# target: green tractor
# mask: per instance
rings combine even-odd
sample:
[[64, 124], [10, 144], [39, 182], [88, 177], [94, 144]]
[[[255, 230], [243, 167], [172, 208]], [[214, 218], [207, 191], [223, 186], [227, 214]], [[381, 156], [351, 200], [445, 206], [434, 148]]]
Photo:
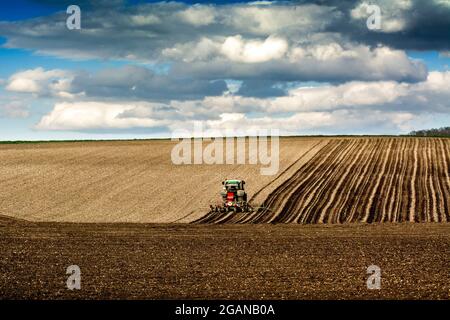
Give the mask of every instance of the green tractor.
[[223, 189], [221, 192], [222, 201], [222, 205], [210, 206], [211, 212], [222, 212], [220, 213], [229, 212], [235, 212], [233, 213], [242, 212], [246, 213], [248, 212], [252, 212], [253, 208], [248, 204], [247, 199], [247, 194], [244, 189], [245, 181], [241, 180], [231, 179], [222, 181]]

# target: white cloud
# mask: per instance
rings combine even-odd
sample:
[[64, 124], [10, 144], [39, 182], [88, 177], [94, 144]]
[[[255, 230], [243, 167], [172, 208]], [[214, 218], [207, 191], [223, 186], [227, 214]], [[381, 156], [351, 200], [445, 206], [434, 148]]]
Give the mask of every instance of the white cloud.
[[251, 2], [248, 2], [248, 5], [271, 5], [276, 3], [276, 1], [255, 1]]
[[350, 42], [328, 42], [321, 40], [311, 44], [290, 43], [287, 39], [277, 36], [269, 36], [265, 38], [244, 38], [241, 34], [229, 37], [202, 38], [197, 41], [177, 44], [173, 47], [164, 49], [162, 53], [163, 57], [174, 61], [173, 72], [178, 74], [212, 80], [225, 78], [238, 80], [247, 79], [281, 81], [324, 81], [375, 80], [416, 81], [425, 80], [427, 73], [426, 66], [420, 61], [409, 58], [405, 52], [384, 46], [372, 47]]
[[70, 130], [106, 129], [120, 129], [138, 127], [153, 127], [161, 125], [164, 121], [159, 121], [147, 118], [130, 117], [126, 118], [120, 116], [125, 112], [133, 110], [137, 107], [147, 106], [148, 107], [152, 106], [144, 102], [138, 103], [123, 104], [99, 102], [73, 102], [69, 103], [65, 102], [63, 103], [57, 103], [52, 111], [48, 115], [44, 116], [36, 126], [37, 129], [46, 130]]
[[167, 104], [159, 104], [144, 102], [110, 103], [102, 102], [87, 102], [57, 103], [51, 113], [42, 118], [36, 128], [44, 130], [63, 130], [118, 129], [144, 127], [188, 128], [195, 121], [202, 121], [210, 128], [237, 128], [241, 126], [255, 128], [282, 128], [291, 133], [304, 129], [311, 130], [326, 128], [344, 131], [346, 125], [352, 125], [363, 130], [364, 126], [386, 128], [405, 131], [419, 115], [433, 113], [448, 113], [450, 109], [450, 71], [447, 72], [431, 72], [426, 81], [414, 84], [400, 83], [389, 81], [367, 82], [349, 82], [341, 85], [312, 87], [300, 87], [290, 90], [287, 96], [267, 99], [242, 97], [230, 94], [207, 97], [201, 100], [183, 101], [172, 101]]
[[232, 62], [255, 63], [259, 63], [282, 58], [286, 53], [289, 46], [286, 39], [274, 36], [270, 36], [261, 40], [257, 38], [251, 39], [245, 39], [240, 35], [217, 39], [212, 39], [204, 37], [198, 41], [178, 44], [171, 48], [166, 48], [161, 52], [164, 57], [176, 60], [181, 60], [185, 62], [202, 61], [210, 61], [216, 59], [226, 59]]
[[192, 99], [212, 95], [222, 94], [227, 89], [226, 84], [223, 80], [214, 81], [180, 78], [172, 74], [161, 74], [143, 66], [127, 65], [122, 67], [102, 69], [97, 72], [91, 73], [84, 71], [46, 70], [39, 68], [23, 71], [13, 74], [8, 81], [6, 88], [9, 91], [32, 94], [37, 97], [52, 97], [66, 99], [87, 98], [113, 98], [121, 100], [157, 99], [178, 98]]
[[401, 31], [405, 29], [407, 25], [408, 15], [409, 10], [412, 8], [413, 4], [411, 0], [399, 0], [395, 1], [387, 0], [379, 0], [375, 2], [369, 2], [365, 1], [361, 2], [355, 7], [350, 11], [351, 17], [356, 20], [365, 20], [374, 13], [373, 12], [369, 12], [368, 9], [370, 5], [378, 5], [381, 10], [381, 31], [386, 33], [397, 32]]
[[173, 68], [174, 73], [206, 79], [217, 79], [226, 78], [239, 80], [244, 79], [270, 79], [274, 81], [321, 81], [378, 80], [413, 81], [425, 80], [427, 73], [427, 69], [423, 63], [409, 58], [404, 51], [392, 49], [384, 46], [372, 47], [350, 43], [343, 45], [336, 42], [301, 46], [288, 44], [287, 40], [277, 37], [269, 37], [264, 40], [246, 39], [239, 35], [222, 40], [203, 39], [198, 43], [190, 43], [165, 51], [173, 60], [182, 59]]
[[[290, 90], [287, 96], [268, 99], [250, 98], [235, 96], [208, 97], [203, 100], [202, 104], [214, 111], [221, 110], [228, 112], [235, 110], [248, 110], [270, 114], [296, 112], [317, 112], [353, 108], [361, 109], [369, 107], [380, 110], [404, 110], [414, 112], [434, 112], [446, 110], [450, 113], [450, 71], [445, 72], [430, 72], [426, 81], [412, 84], [389, 81], [366, 82], [356, 81], [346, 83], [339, 85], [311, 87], [299, 87]], [[433, 99], [434, 103], [430, 103]]]
[[21, 92], [34, 93], [38, 93], [42, 90], [41, 89], [37, 82], [31, 79], [25, 78], [15, 78], [17, 79], [12, 79], [6, 88], [9, 91]]
[[408, 85], [394, 82], [351, 82], [336, 86], [309, 87], [295, 89], [290, 91], [290, 95], [286, 97], [280, 97], [273, 100], [272, 105], [270, 109], [274, 111], [278, 110], [287, 112], [291, 111], [308, 110], [332, 110], [337, 108], [359, 106], [364, 106], [384, 104], [391, 102], [400, 97], [408, 94], [407, 89]]
[[297, 6], [287, 5], [247, 5], [235, 6], [227, 10], [227, 9], [220, 12], [224, 24], [230, 28], [252, 33], [256, 35], [264, 36], [283, 33], [295, 33], [298, 35], [306, 35], [312, 31], [319, 32], [323, 30], [340, 16], [332, 7], [306, 4]]
[[71, 72], [57, 69], [47, 71], [40, 67], [39, 68], [18, 72], [14, 74], [9, 78], [6, 86], [6, 90], [13, 92], [26, 93], [30, 93], [38, 95], [58, 95], [66, 93], [70, 90], [70, 84], [73, 76]]
[[264, 62], [275, 59], [279, 59], [283, 57], [287, 51], [288, 48], [288, 44], [286, 40], [278, 37], [269, 37], [263, 41], [254, 40], [252, 41], [244, 41], [240, 35], [232, 37], [228, 37], [223, 44], [220, 51], [229, 59], [233, 61], [249, 63], [257, 63]]
[[199, 60], [202, 61], [206, 61], [211, 59], [219, 54], [221, 47], [221, 43], [205, 37], [196, 42], [180, 43], [171, 48], [166, 48], [162, 50], [162, 57], [177, 60], [181, 60], [185, 62], [191, 62]]
[[326, 44], [311, 45], [303, 47], [299, 47], [293, 48], [290, 52], [289, 56], [291, 62], [300, 62], [306, 58], [312, 58], [320, 61], [333, 60], [341, 58], [359, 58], [365, 47], [362, 46], [356, 47], [356, 50], [352, 48], [348, 49], [344, 49], [340, 44], [334, 42]]
[[445, 92], [449, 93], [450, 89], [450, 71], [438, 72], [439, 71], [430, 72], [427, 78], [427, 81], [418, 83], [413, 86], [412, 87], [419, 91]]
[[[398, 48], [422, 50], [448, 50], [447, 38], [449, 6], [447, 0], [422, 1], [406, 0], [384, 0], [370, 1], [358, 1], [353, 5], [347, 1], [307, 1], [321, 4], [308, 4], [303, 1], [284, 1], [245, 3], [224, 5], [214, 4], [201, 4], [193, 5], [172, 1], [134, 5], [123, 5], [93, 6], [88, 15], [83, 15], [83, 32], [75, 36], [68, 36], [62, 12], [48, 16], [18, 21], [0, 23], [0, 33], [7, 39], [5, 46], [13, 48], [24, 48], [38, 52], [77, 59], [83, 58], [126, 59], [142, 62], [157, 62], [163, 50], [204, 38], [227, 38], [239, 34], [248, 39], [262, 40], [270, 36], [275, 36], [287, 39], [291, 43], [305, 45], [315, 44], [318, 36], [331, 41], [337, 39], [352, 39], [356, 42], [372, 45], [379, 43]], [[369, 15], [365, 9], [367, 3], [380, 5], [382, 16], [382, 32], [368, 32], [365, 21]], [[392, 33], [405, 30], [401, 35], [384, 35], [381, 33]]]
[[434, 0], [435, 3], [444, 7], [450, 7], [450, 0]]
[[281, 4], [260, 4], [207, 5], [203, 4], [191, 5], [174, 2], [161, 2], [145, 4], [115, 7], [90, 10], [88, 15], [83, 16], [83, 32], [76, 37], [68, 37], [63, 15], [59, 14], [12, 23], [6, 22], [0, 24], [0, 32], [7, 40], [5, 46], [11, 48], [27, 48], [37, 52], [75, 59], [101, 58], [106, 59], [124, 59], [149, 62], [157, 61], [164, 49], [177, 46], [203, 38], [224, 38], [242, 34], [249, 38], [258, 38], [262, 39], [275, 35], [282, 37], [306, 39], [312, 32], [321, 32], [342, 15], [334, 7], [311, 5], [300, 5], [296, 6]]
[[[346, 6], [334, 6], [307, 4], [292, 5], [287, 2], [274, 2], [270, 4], [190, 5], [173, 2], [156, 3], [99, 10], [94, 9], [83, 17], [83, 33], [68, 38], [66, 28], [59, 15], [27, 20], [16, 23], [0, 23], [0, 31], [7, 40], [5, 47], [23, 47], [42, 53], [78, 59], [96, 58], [129, 60], [150, 63], [167, 67], [175, 59], [175, 66], [185, 79], [198, 77], [202, 79], [215, 80], [229, 78], [236, 80], [253, 79], [269, 79], [273, 81], [307, 81], [340, 82], [355, 80], [375, 80], [420, 81], [426, 77], [426, 68], [422, 62], [413, 61], [402, 51], [383, 46], [377, 48], [369, 41], [370, 45], [364, 45], [360, 29], [356, 28], [354, 19], [363, 19], [362, 4], [357, 5], [349, 25], [343, 10], [351, 10]], [[380, 2], [385, 24], [406, 19], [412, 2], [404, 0], [392, 5], [389, 1]], [[34, 92], [41, 90], [37, 83], [29, 80], [15, 82], [16, 89]], [[357, 25], [366, 25], [357, 20]]]
[[[344, 109], [328, 112], [300, 112], [284, 117], [278, 117], [276, 118], [268, 116], [258, 117], [253, 117], [240, 113], [225, 113], [220, 115], [219, 119], [202, 121], [202, 126], [204, 130], [220, 130], [225, 132], [228, 129], [238, 132], [243, 129], [247, 130], [278, 129], [282, 135], [291, 134], [339, 134], [346, 133], [350, 134], [373, 133], [389, 133], [406, 132], [410, 130], [412, 122], [418, 118], [415, 114], [407, 112], [382, 112], [378, 110], [351, 110]], [[176, 122], [169, 126], [172, 130], [185, 130], [192, 131], [197, 122], [191, 121], [185, 121], [181, 122]]]
[[151, 14], [143, 15], [145, 14], [139, 14], [130, 17], [132, 24], [139, 27], [153, 25], [160, 23], [161, 21], [159, 17], [157, 15]]
[[195, 5], [178, 13], [178, 16], [184, 21], [192, 25], [197, 26], [204, 26], [209, 25], [215, 22], [216, 14], [217, 14], [215, 8], [211, 6]]

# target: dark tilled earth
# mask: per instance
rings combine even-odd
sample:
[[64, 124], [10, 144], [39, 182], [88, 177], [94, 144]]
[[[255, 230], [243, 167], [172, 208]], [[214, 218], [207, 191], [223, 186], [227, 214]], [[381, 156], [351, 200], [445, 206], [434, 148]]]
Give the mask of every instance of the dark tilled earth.
[[[450, 224], [430, 224], [326, 225], [191, 225], [32, 223], [1, 217], [0, 225], [0, 297], [4, 299], [383, 299], [450, 299]], [[66, 267], [77, 264], [81, 269], [81, 290], [70, 291], [66, 287]], [[381, 268], [381, 290], [367, 290], [367, 267], [373, 264]]]

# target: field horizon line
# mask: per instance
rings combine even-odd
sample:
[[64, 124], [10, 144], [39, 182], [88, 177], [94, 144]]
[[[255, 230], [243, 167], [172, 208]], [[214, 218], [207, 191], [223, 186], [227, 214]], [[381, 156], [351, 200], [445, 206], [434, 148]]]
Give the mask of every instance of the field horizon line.
[[[0, 144], [23, 144], [54, 143], [64, 143], [87, 142], [134, 142], [157, 141], [165, 141], [174, 139], [164, 137], [162, 138], [147, 138], [125, 139], [65, 139], [57, 140], [59, 139], [51, 140], [0, 140]], [[371, 134], [363, 135], [347, 135], [344, 134], [340, 135], [280, 135], [279, 138], [360, 138], [372, 138], [397, 138], [450, 138], [450, 135], [443, 136], [437, 135], [419, 136], [404, 134], [406, 135], [395, 135], [389, 134], [369, 135]], [[175, 138], [178, 139], [196, 139], [200, 138], [204, 139], [227, 138], [239, 138], [246, 137], [244, 138], [256, 137], [254, 136], [244, 136], [222, 137], [216, 137], [213, 136], [209, 137], [197, 137]], [[266, 137], [269, 139], [271, 137]]]

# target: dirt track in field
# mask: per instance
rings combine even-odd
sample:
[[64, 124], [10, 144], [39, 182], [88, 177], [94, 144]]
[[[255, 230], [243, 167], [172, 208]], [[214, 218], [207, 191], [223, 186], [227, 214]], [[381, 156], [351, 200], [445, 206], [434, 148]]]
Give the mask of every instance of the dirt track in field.
[[218, 204], [220, 200], [221, 181], [227, 178], [246, 179], [249, 195], [255, 195], [253, 203], [260, 203], [278, 186], [312, 157], [329, 140], [321, 138], [281, 138], [280, 143], [280, 161], [278, 175], [266, 176], [260, 174], [261, 165], [248, 165], [248, 150], [246, 164], [234, 165], [173, 165], [171, 158], [171, 152], [176, 143], [168, 140], [92, 142], [48, 143], [10, 145], [0, 145], [0, 214], [35, 221], [76, 222], [121, 222], [154, 223], [190, 222], [203, 216], [211, 204]]
[[303, 224], [320, 223], [379, 222], [450, 222], [450, 139], [425, 138], [354, 138], [352, 139], [332, 139], [301, 167], [272, 192], [268, 196], [263, 204], [265, 208], [251, 214], [213, 213], [199, 219], [197, 223], [299, 223]]
[[[268, 224], [250, 225], [114, 224], [30, 223], [0, 216], [0, 299], [206, 299], [440, 299], [450, 299], [450, 230], [446, 224], [428, 223], [326, 225]], [[74, 263], [81, 268], [81, 290], [69, 291], [66, 287], [66, 268]], [[373, 264], [381, 267], [381, 290], [367, 290], [367, 267]]]

